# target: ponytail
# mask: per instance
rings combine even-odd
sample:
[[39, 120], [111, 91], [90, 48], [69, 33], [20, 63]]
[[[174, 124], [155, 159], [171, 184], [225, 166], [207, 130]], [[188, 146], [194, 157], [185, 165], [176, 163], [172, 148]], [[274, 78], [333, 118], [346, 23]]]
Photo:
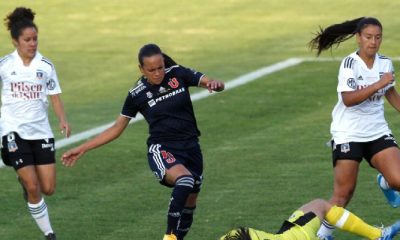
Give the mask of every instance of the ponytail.
[[168, 68], [172, 66], [177, 65], [177, 64], [171, 57], [170, 58], [167, 54], [163, 53], [162, 54], [164, 58], [164, 64], [166, 68]]
[[356, 33], [360, 34], [363, 29], [369, 25], [379, 26], [382, 30], [382, 25], [376, 18], [368, 17], [362, 17], [355, 19], [351, 20], [338, 24], [334, 24], [324, 29], [321, 26], [319, 32], [317, 32], [315, 37], [309, 42], [309, 46], [311, 50], [316, 49], [317, 51], [317, 56], [319, 56], [322, 51], [332, 48], [333, 44], [339, 46], [343, 42], [353, 37]]

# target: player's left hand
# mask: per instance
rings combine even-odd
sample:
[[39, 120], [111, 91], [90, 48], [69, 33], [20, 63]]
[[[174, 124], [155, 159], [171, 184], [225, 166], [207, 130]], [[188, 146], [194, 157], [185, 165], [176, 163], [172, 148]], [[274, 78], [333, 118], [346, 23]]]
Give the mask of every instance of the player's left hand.
[[71, 128], [68, 122], [66, 121], [61, 121], [59, 125], [59, 127], [61, 131], [62, 134], [66, 136], [65, 137], [69, 138], [68, 137], [70, 136], [71, 132]]
[[208, 82], [206, 86], [210, 93], [214, 91], [219, 92], [224, 90], [224, 83], [221, 81], [216, 80], [212, 80]]
[[75, 165], [76, 161], [85, 153], [85, 151], [82, 146], [79, 146], [69, 150], [62, 154], [61, 159], [63, 165], [67, 167], [71, 167]]

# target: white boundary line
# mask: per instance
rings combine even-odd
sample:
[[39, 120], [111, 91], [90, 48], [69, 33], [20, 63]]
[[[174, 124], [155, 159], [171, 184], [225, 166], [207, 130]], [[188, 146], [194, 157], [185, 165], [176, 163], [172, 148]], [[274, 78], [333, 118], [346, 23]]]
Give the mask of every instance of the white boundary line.
[[[247, 83], [258, 79], [264, 76], [284, 69], [293, 66], [297, 65], [304, 61], [303, 59], [299, 58], [289, 58], [289, 59], [270, 65], [240, 76], [230, 81], [225, 84], [225, 90], [232, 89], [238, 87]], [[62, 148], [75, 143], [89, 138], [100, 133], [114, 124], [114, 121], [107, 124], [102, 125], [77, 134], [75, 134], [67, 138], [62, 139], [55, 142], [56, 149]], [[209, 93], [208, 90], [203, 90], [196, 93], [191, 96], [192, 101], [196, 101], [214, 95]], [[142, 115], [138, 114], [137, 117], [131, 120], [129, 124], [140, 121], [144, 119]]]

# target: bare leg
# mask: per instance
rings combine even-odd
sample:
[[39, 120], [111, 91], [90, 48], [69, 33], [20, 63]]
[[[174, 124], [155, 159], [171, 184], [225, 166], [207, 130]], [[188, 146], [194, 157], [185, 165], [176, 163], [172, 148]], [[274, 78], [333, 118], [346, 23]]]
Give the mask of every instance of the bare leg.
[[330, 203], [336, 205], [340, 206], [345, 207], [351, 199], [355, 190], [356, 186], [357, 179], [359, 167], [359, 163], [357, 161], [349, 160], [338, 160], [334, 169], [334, 189], [332, 198], [330, 199]]
[[321, 221], [325, 218], [326, 214], [332, 206], [330, 203], [325, 200], [321, 199], [316, 199], [307, 203], [298, 209], [300, 210], [304, 212], [304, 213], [311, 212], [315, 213], [317, 216]]
[[[17, 170], [17, 174], [18, 174], [27, 192], [28, 198], [28, 204], [29, 211], [36, 222], [38, 226], [45, 235], [47, 235], [53, 232], [50, 222], [47, 206], [44, 200], [41, 195], [42, 185], [46, 188], [48, 186], [54, 186], [55, 179], [55, 171], [54, 164], [50, 164], [54, 166], [50, 166], [37, 168], [34, 166], [30, 165]], [[46, 181], [53, 181], [53, 184], [49, 183]], [[53, 179], [47, 177], [49, 176], [54, 176]], [[52, 189], [54, 192], [54, 187]]]
[[56, 165], [54, 164], [48, 164], [44, 165], [38, 165], [36, 166], [36, 170], [39, 180], [42, 193], [50, 196], [51, 195], [55, 192], [56, 182]]
[[371, 160], [372, 165], [382, 174], [388, 183], [390, 187], [398, 191], [400, 190], [400, 150], [396, 147], [392, 147], [383, 150], [374, 155]]
[[30, 165], [19, 169], [18, 168], [17, 173], [28, 194], [28, 202], [34, 204], [38, 203], [42, 198], [41, 195], [41, 191], [39, 179], [37, 175], [36, 170], [34, 166]]
[[372, 226], [366, 223], [361, 219], [355, 215], [344, 208], [331, 205], [330, 203], [322, 199], [315, 199], [301, 207], [300, 210], [306, 213], [308, 212], [312, 212], [316, 214], [320, 220], [326, 219], [331, 224], [343, 230], [371, 239], [376, 239], [381, 237], [382, 233], [381, 229]]

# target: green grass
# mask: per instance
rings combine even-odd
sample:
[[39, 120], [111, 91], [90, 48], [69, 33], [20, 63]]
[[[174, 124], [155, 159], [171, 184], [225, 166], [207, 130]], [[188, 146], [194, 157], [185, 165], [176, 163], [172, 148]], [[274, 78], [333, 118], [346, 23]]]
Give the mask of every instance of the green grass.
[[[119, 114], [125, 95], [139, 75], [136, 56], [139, 47], [148, 42], [156, 42], [170, 55], [180, 63], [197, 69], [222, 80], [227, 80], [269, 64], [295, 56], [309, 57], [313, 55], [305, 46], [319, 25], [334, 23], [364, 15], [378, 16], [384, 26], [385, 38], [381, 53], [390, 56], [400, 56], [397, 31], [400, 19], [395, 17], [400, 4], [393, 1], [303, 1], [299, 7], [296, 1], [225, 0], [213, 1], [94, 1], [0, 1], [0, 14], [2, 18], [17, 5], [30, 5], [37, 13], [37, 23], [40, 29], [40, 51], [55, 63], [64, 93], [62, 97], [75, 133], [112, 121]], [[289, 214], [300, 205], [316, 197], [329, 198], [332, 190], [332, 171], [329, 148], [324, 146], [329, 137], [330, 113], [336, 101], [336, 79], [339, 62], [309, 62], [273, 74], [241, 87], [194, 103], [195, 111], [202, 134], [201, 142], [205, 160], [205, 181], [193, 227], [188, 238], [193, 240], [216, 239], [232, 227], [243, 225], [274, 231]], [[87, 154], [72, 170], [59, 165], [57, 193], [47, 200], [53, 225], [60, 239], [160, 239], [165, 228], [166, 211], [170, 190], [158, 185], [147, 165], [145, 140], [147, 136], [147, 126], [143, 120], [129, 127], [117, 141]], [[40, 234], [28, 213], [12, 169], [0, 169], [0, 239], [38, 239]], [[357, 190], [349, 209], [374, 224], [390, 224], [398, 215], [385, 202], [375, 183], [375, 171], [362, 163]], [[0, 34], [0, 55], [5, 55], [13, 49], [4, 27]], [[334, 57], [343, 56], [356, 49], [354, 40], [350, 40], [332, 52]], [[395, 135], [400, 136], [397, 127], [400, 121], [396, 112], [388, 106], [387, 118]], [[338, 239], [358, 239], [350, 235], [337, 231]], [[51, 112], [52, 125], [57, 125]]]

